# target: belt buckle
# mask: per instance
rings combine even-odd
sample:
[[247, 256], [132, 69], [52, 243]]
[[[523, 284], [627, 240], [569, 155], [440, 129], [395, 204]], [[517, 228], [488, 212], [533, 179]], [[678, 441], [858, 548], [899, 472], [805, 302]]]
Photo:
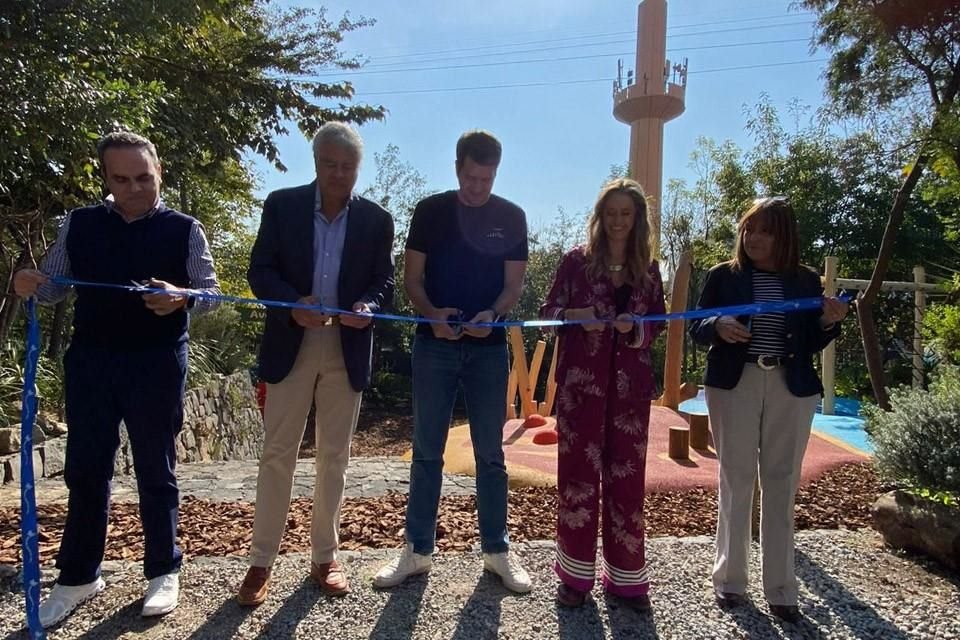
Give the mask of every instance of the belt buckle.
[[757, 357], [757, 365], [761, 370], [769, 371], [775, 369], [777, 365], [775, 364], [767, 364], [767, 358], [773, 358], [773, 356], [765, 355], [761, 355]]

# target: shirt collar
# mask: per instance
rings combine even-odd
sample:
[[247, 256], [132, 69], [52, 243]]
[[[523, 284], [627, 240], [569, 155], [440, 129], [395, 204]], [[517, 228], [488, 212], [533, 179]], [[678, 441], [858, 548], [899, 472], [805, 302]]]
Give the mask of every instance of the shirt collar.
[[108, 209], [124, 219], [125, 222], [134, 222], [151, 217], [159, 211], [163, 206], [162, 200], [158, 197], [154, 205], [148, 210], [133, 220], [128, 220], [118, 208], [112, 196], [108, 195], [104, 200], [103, 203]]
[[322, 196], [319, 185], [318, 183], [315, 190], [315, 199], [314, 214], [319, 217], [328, 222], [337, 222], [348, 213], [350, 205], [356, 197], [352, 192], [344, 208], [340, 210], [332, 221], [329, 220], [323, 212], [322, 207]]

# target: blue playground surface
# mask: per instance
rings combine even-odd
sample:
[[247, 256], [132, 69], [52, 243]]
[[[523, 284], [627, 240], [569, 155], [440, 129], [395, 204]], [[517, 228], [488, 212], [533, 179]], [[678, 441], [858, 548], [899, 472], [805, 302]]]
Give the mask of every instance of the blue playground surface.
[[[864, 420], [860, 413], [860, 401], [846, 398], [836, 398], [834, 407], [835, 415], [825, 415], [821, 413], [822, 408], [819, 404], [813, 422], [813, 429], [820, 434], [839, 441], [869, 455], [873, 455], [873, 448], [864, 429]], [[679, 407], [679, 411], [692, 414], [707, 414], [707, 408], [702, 387], [696, 397], [682, 402]]]

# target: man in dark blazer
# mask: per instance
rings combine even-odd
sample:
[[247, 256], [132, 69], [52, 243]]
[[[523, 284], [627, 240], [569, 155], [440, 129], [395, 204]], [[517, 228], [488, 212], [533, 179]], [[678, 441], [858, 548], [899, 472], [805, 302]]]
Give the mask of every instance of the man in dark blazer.
[[329, 314], [315, 310], [268, 308], [259, 361], [259, 375], [268, 385], [264, 412], [265, 442], [258, 475], [257, 498], [249, 570], [238, 592], [239, 604], [251, 606], [264, 602], [286, 522], [298, 453], [311, 405], [316, 404], [316, 475], [311, 532], [312, 559], [311, 575], [327, 595], [344, 595], [350, 590], [347, 578], [337, 560], [339, 518], [351, 439], [358, 417], [362, 393], [371, 380], [373, 326], [370, 318], [361, 314], [376, 313], [391, 303], [394, 285], [393, 241], [394, 227], [390, 214], [380, 206], [353, 193], [362, 156], [362, 140], [352, 128], [339, 122], [323, 125], [312, 142], [318, 180], [307, 185], [275, 191], [267, 197], [248, 272], [251, 289], [258, 298], [318, 305], [328, 309], [350, 310], [362, 315]]

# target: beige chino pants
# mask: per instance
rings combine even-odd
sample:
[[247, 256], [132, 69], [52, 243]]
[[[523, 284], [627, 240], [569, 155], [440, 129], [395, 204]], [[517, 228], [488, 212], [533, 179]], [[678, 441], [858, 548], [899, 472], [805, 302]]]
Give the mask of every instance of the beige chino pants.
[[707, 386], [706, 399], [719, 462], [719, 506], [713, 584], [718, 592], [744, 594], [748, 583], [748, 564], [751, 536], [751, 512], [755, 480], [759, 469], [761, 497], [761, 541], [763, 589], [767, 602], [778, 605], [797, 605], [798, 590], [794, 567], [794, 502], [801, 466], [819, 396], [796, 397], [786, 388], [784, 368], [779, 367], [766, 371], [753, 364], [745, 364], [739, 384], [732, 391]]
[[339, 544], [339, 521], [352, 435], [357, 422], [362, 395], [350, 386], [343, 359], [338, 325], [306, 331], [293, 368], [280, 383], [268, 385], [264, 414], [265, 438], [258, 476], [254, 525], [249, 564], [260, 567], [272, 566], [278, 553], [288, 515], [298, 454], [312, 401], [316, 405], [315, 439], [316, 445], [316, 472], [311, 529], [312, 561], [318, 564], [327, 563], [335, 559]]

